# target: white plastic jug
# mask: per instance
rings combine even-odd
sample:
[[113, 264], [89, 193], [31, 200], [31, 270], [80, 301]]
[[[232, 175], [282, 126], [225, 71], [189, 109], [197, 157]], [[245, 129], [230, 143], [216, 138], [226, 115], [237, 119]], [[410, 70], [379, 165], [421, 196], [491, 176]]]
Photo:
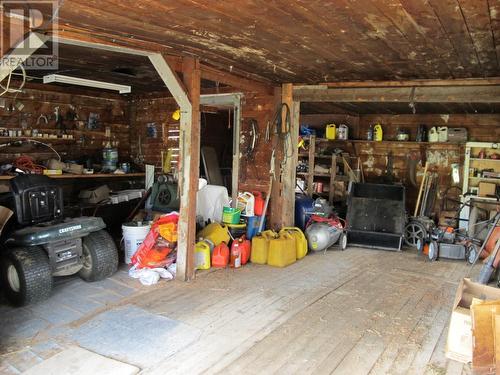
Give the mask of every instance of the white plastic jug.
[[242, 192], [244, 193], [239, 193], [238, 198], [238, 207], [242, 212], [244, 216], [254, 216], [255, 197], [252, 193], [248, 192]]
[[349, 129], [347, 125], [343, 124], [340, 124], [337, 130], [337, 139], [342, 140], [348, 140], [348, 133]]
[[448, 140], [448, 127], [444, 126], [440, 127], [439, 126], [437, 130], [438, 134], [438, 138], [439, 142], [447, 142]]
[[439, 137], [438, 132], [436, 128], [437, 127], [433, 127], [429, 130], [428, 135], [428, 141], [431, 142], [437, 142], [439, 141]]

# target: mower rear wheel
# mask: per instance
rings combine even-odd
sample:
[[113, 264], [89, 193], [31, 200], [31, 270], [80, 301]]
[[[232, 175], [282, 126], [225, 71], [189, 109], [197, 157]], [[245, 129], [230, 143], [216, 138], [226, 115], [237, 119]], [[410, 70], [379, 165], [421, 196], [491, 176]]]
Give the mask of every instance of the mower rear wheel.
[[99, 230], [101, 231], [94, 232], [83, 238], [82, 245], [82, 258], [83, 266], [78, 274], [83, 280], [91, 282], [102, 280], [112, 275], [117, 271], [118, 265], [118, 252], [115, 244], [111, 236], [105, 230]]
[[427, 235], [427, 231], [424, 225], [418, 221], [413, 220], [409, 222], [405, 227], [405, 232], [404, 239], [407, 246], [418, 248], [419, 241], [423, 242]]
[[45, 300], [50, 296], [53, 283], [51, 268], [47, 255], [42, 248], [35, 246], [12, 249], [2, 256], [0, 263], [0, 277], [5, 293], [7, 300], [14, 305], [19, 306], [23, 306]]

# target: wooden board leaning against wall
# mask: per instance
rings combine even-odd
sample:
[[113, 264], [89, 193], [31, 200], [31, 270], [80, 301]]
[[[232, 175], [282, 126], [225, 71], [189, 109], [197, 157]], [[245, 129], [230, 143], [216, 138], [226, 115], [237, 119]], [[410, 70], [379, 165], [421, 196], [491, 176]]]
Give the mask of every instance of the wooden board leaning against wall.
[[[417, 190], [410, 185], [408, 174], [408, 158], [413, 152], [422, 162], [417, 168], [417, 183], [422, 179], [425, 161], [429, 161], [429, 170], [439, 174], [439, 193], [435, 208], [437, 215], [442, 208], [445, 190], [451, 185], [451, 165], [457, 163], [463, 166], [464, 154], [464, 144], [423, 143], [387, 142], [346, 142], [335, 145], [352, 153], [356, 152], [361, 160], [367, 181], [374, 181], [385, 173], [388, 153], [392, 152], [394, 160], [394, 174], [397, 181], [401, 181], [407, 188], [407, 209], [412, 213], [417, 197]], [[397, 129], [406, 129], [410, 134], [410, 140], [415, 140], [418, 125], [426, 125], [428, 130], [433, 126], [462, 127], [467, 128], [469, 140], [484, 142], [497, 142], [500, 138], [500, 114], [403, 114], [397, 115], [383, 114], [361, 115], [318, 114], [316, 115], [301, 115], [301, 123], [321, 127], [328, 123], [333, 122], [337, 124], [344, 123], [349, 125], [349, 138], [359, 140], [366, 139], [366, 134], [370, 126], [378, 123], [382, 124], [384, 132], [384, 140], [396, 140]], [[449, 192], [451, 197], [455, 197], [458, 191], [454, 190]]]

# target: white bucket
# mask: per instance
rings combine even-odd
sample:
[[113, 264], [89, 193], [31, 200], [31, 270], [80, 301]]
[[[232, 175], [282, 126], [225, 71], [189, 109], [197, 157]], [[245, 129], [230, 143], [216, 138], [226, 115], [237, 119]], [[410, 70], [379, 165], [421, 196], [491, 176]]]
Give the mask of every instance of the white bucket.
[[138, 248], [142, 243], [146, 237], [150, 229], [150, 225], [148, 223], [138, 222], [130, 222], [122, 225], [122, 230], [124, 242], [125, 254], [125, 264], [131, 264], [131, 258]]

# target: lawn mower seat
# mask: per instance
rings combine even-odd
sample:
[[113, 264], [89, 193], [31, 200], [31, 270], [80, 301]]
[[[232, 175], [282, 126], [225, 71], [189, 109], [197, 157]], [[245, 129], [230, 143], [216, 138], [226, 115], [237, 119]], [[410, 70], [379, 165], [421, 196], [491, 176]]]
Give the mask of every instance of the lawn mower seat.
[[63, 197], [62, 188], [47, 176], [37, 175], [20, 175], [11, 180], [11, 202], [10, 207], [15, 213], [19, 224], [23, 226], [37, 224], [51, 221], [62, 220], [63, 216]]

